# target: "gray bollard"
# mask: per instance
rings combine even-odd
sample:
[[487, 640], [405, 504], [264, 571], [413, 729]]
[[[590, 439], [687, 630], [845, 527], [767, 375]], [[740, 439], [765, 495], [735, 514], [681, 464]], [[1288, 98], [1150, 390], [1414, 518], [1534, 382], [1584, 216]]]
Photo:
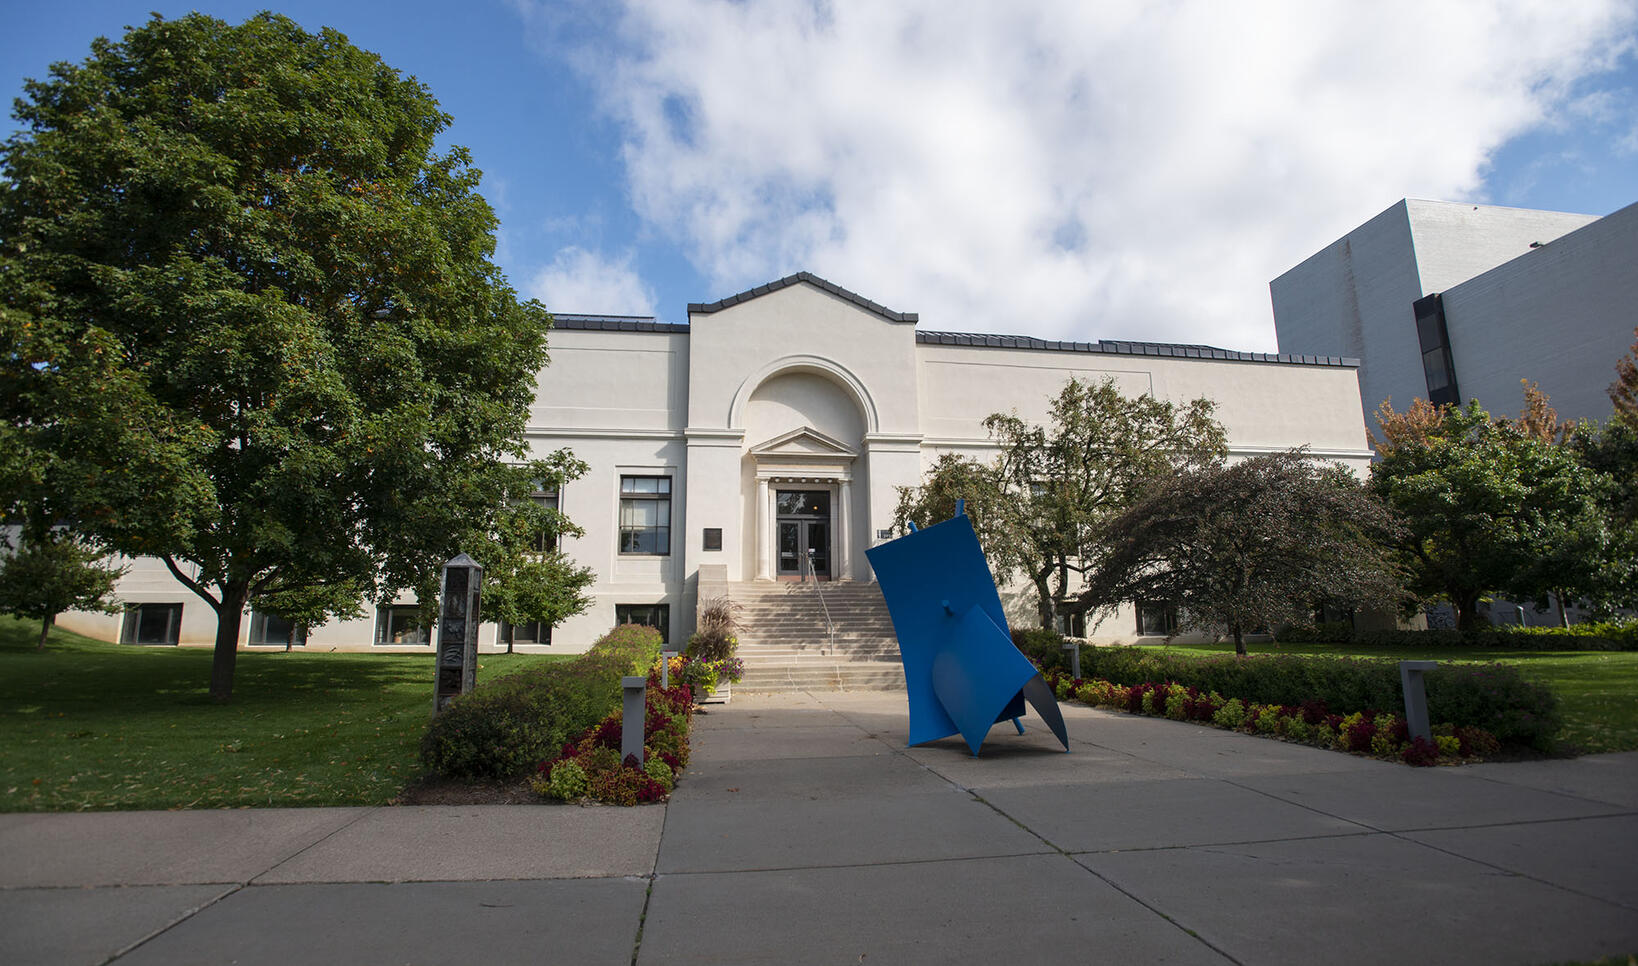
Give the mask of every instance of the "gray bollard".
[[1401, 677], [1405, 709], [1405, 717], [1409, 734], [1413, 740], [1418, 737], [1432, 741], [1423, 673], [1435, 669], [1438, 661], [1398, 661]]
[[622, 680], [623, 691], [622, 745], [621, 750], [622, 762], [628, 756], [635, 755], [638, 765], [644, 765], [644, 734], [646, 718], [645, 694], [647, 677], [643, 676], [624, 676]]
[[669, 691], [669, 661], [677, 656], [679, 652], [673, 651], [662, 651], [662, 688]]
[[1080, 646], [1078, 641], [1068, 641], [1066, 640], [1062, 646], [1064, 650], [1071, 652], [1071, 660], [1072, 678], [1079, 680], [1082, 676], [1080, 658]]

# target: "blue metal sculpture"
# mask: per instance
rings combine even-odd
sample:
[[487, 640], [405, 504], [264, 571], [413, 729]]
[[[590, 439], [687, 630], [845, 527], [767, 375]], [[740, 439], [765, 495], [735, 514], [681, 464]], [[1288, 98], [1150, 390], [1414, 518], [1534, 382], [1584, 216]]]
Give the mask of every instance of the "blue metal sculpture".
[[1010, 719], [1021, 734], [1025, 701], [1032, 705], [1068, 751], [1067, 733], [1055, 697], [1032, 663], [1012, 643], [994, 580], [968, 517], [960, 503], [954, 518], [867, 550], [892, 619], [905, 671], [910, 717], [909, 745], [915, 746], [960, 732], [975, 757], [992, 725]]

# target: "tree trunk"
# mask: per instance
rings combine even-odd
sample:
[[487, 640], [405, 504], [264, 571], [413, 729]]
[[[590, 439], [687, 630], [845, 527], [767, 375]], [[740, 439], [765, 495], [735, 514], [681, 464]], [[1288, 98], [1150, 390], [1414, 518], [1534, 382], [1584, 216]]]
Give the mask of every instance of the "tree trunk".
[[1038, 614], [1042, 629], [1055, 630], [1055, 610], [1054, 601], [1048, 585], [1044, 577], [1034, 581], [1038, 595]]
[[1244, 644], [1241, 625], [1237, 624], [1230, 625], [1235, 646], [1235, 652], [1237, 656], [1242, 657], [1247, 656], [1247, 652]]
[[1567, 629], [1570, 625], [1567, 616], [1564, 591], [1556, 591], [1554, 594], [1556, 601], [1560, 623], [1560, 627]]
[[1479, 629], [1479, 617], [1477, 609], [1479, 596], [1478, 591], [1450, 595], [1456, 611], [1457, 629], [1461, 631], [1470, 631]]
[[46, 643], [49, 632], [54, 623], [55, 613], [45, 617], [42, 621], [42, 629], [37, 644], [36, 652], [43, 651]]
[[210, 696], [213, 702], [224, 705], [231, 699], [238, 646], [238, 640], [244, 606], [248, 599], [249, 591], [248, 582], [239, 581], [224, 583], [218, 614], [218, 625], [211, 673]]

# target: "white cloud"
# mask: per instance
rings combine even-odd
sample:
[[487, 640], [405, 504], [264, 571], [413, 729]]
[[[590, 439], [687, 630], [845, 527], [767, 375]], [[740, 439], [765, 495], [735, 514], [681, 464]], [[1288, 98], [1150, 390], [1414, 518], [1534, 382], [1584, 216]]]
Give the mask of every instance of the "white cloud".
[[551, 311], [573, 314], [592, 314], [654, 316], [654, 294], [643, 282], [633, 266], [633, 258], [630, 252], [612, 260], [599, 253], [571, 246], [558, 251], [551, 264], [534, 272], [523, 287], [526, 296], [538, 299]]
[[587, 42], [579, 6], [576, 58], [626, 132], [624, 156], [634, 206], [651, 228], [686, 251], [720, 296], [805, 268], [896, 309], [920, 312], [923, 327], [1026, 333], [1078, 339], [1141, 338], [1273, 349], [1267, 281], [1402, 196], [1483, 201], [1483, 172], [1491, 151], [1564, 107], [1576, 78], [1609, 65], [1634, 24], [1634, 6], [1617, 0], [1429, 4], [1422, 2], [1099, 2], [1031, 0], [1002, 4], [628, 0], [613, 32]]

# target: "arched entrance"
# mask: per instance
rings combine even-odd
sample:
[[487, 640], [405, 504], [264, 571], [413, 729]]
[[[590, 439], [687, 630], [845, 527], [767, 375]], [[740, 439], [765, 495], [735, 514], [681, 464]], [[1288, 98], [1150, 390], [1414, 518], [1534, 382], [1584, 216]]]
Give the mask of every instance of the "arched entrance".
[[854, 470], [868, 424], [868, 409], [847, 375], [810, 364], [797, 363], [767, 375], [735, 405], [748, 444], [742, 466], [754, 489], [745, 532], [750, 535], [745, 571], [760, 579], [845, 579], [854, 577], [855, 522], [862, 517], [855, 506]]

